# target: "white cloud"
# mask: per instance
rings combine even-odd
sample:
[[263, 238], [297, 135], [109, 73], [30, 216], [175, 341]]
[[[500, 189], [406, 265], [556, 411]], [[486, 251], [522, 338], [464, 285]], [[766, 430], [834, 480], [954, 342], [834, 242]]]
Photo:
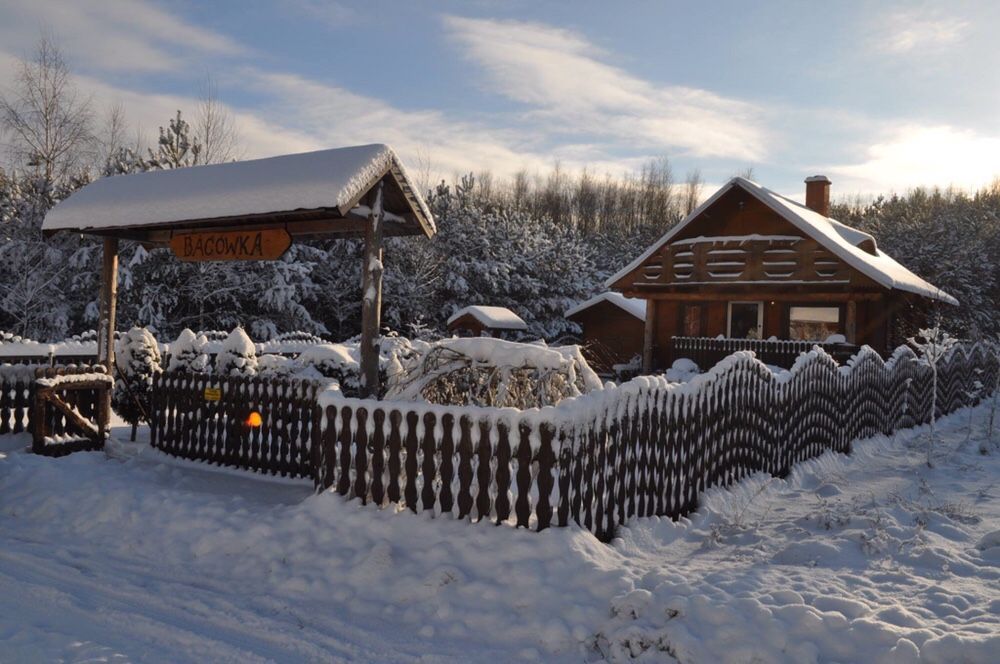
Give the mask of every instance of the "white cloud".
[[889, 12], [881, 18], [874, 40], [875, 50], [895, 54], [903, 54], [914, 52], [938, 51], [960, 41], [966, 34], [971, 26], [970, 22], [957, 17], [944, 15], [940, 12], [917, 9]]
[[506, 175], [520, 168], [539, 169], [551, 167], [551, 156], [534, 152], [527, 147], [530, 137], [522, 131], [500, 129], [469, 121], [455, 119], [435, 110], [404, 110], [380, 100], [355, 93], [344, 88], [324, 84], [292, 74], [247, 70], [244, 76], [246, 83], [270, 99], [258, 111], [271, 124], [281, 122], [290, 124], [325, 147], [373, 142], [389, 143], [411, 162], [421, 155], [429, 155], [432, 170], [439, 176], [488, 168]]
[[767, 138], [761, 122], [762, 109], [752, 104], [691, 87], [655, 85], [601, 60], [608, 55], [574, 32], [536, 23], [445, 16], [445, 26], [471, 59], [485, 68], [495, 91], [535, 108], [532, 118], [546, 122], [548, 131], [598, 135], [617, 143], [652, 150], [677, 150], [699, 157], [726, 157], [752, 161], [764, 158]]
[[51, 0], [33, 0], [29, 2], [2, 3], [3, 19], [0, 24], [0, 48], [13, 55], [25, 55], [31, 53], [40, 35], [50, 33], [72, 61], [105, 70], [132, 71], [163, 71], [176, 69], [202, 55], [245, 55], [248, 50], [226, 36], [186, 22], [150, 3], [126, 0], [77, 1]]
[[954, 186], [972, 190], [988, 184], [1000, 173], [1000, 136], [983, 135], [973, 131], [945, 125], [925, 125], [911, 124], [897, 128], [885, 139], [869, 146], [863, 161], [853, 164], [829, 166], [826, 169], [832, 177], [842, 179], [835, 185], [842, 194], [851, 191], [866, 193], [890, 190], [903, 191], [920, 186]]

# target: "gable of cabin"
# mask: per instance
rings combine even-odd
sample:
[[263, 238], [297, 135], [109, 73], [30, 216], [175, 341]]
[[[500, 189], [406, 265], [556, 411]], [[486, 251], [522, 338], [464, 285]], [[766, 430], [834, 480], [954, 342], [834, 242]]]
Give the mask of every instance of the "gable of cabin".
[[[663, 242], [639, 265], [613, 282], [610, 287], [629, 297], [648, 297], [653, 293], [718, 292], [751, 294], [852, 291], [878, 292], [886, 290], [867, 276], [850, 266], [750, 193], [735, 185], [703, 210], [674, 235]], [[870, 251], [875, 248], [858, 245]]]

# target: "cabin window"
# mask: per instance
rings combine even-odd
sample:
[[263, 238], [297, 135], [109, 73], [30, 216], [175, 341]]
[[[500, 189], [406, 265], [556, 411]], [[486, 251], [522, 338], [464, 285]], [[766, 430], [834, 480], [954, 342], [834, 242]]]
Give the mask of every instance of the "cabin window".
[[789, 311], [789, 339], [795, 340], [822, 341], [835, 334], [843, 334], [840, 306], [790, 306]]
[[681, 336], [694, 337], [702, 336], [704, 332], [702, 326], [703, 312], [704, 310], [702, 305], [690, 304], [685, 304], [683, 308], [683, 315]]
[[736, 339], [762, 339], [763, 323], [763, 302], [730, 302], [728, 308], [728, 337]]

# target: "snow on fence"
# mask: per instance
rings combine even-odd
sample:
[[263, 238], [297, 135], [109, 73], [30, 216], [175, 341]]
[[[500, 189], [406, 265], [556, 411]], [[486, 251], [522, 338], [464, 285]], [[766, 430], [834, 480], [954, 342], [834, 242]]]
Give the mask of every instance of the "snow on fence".
[[687, 337], [675, 336], [670, 339], [669, 356], [671, 361], [681, 358], [689, 359], [702, 368], [712, 367], [730, 354], [741, 351], [751, 351], [764, 363], [790, 369], [801, 353], [810, 351], [817, 345], [839, 362], [846, 363], [852, 355], [858, 352], [858, 346], [845, 343], [820, 343], [813, 341], [742, 339], [703, 337]]
[[[85, 374], [104, 369], [85, 365], [72, 365], [54, 368], [47, 365], [1, 364], [0, 369], [0, 435], [15, 433], [35, 433], [35, 416], [34, 409], [36, 389], [36, 378], [49, 379], [62, 375]], [[98, 390], [80, 390], [67, 394], [66, 401], [85, 418], [92, 419], [96, 415], [98, 407]], [[64, 414], [56, 409], [45, 409], [45, 432], [52, 436], [61, 436], [68, 433], [73, 427]], [[47, 451], [56, 454], [63, 452], [58, 445]]]
[[[784, 476], [793, 464], [831, 450], [848, 453], [851, 441], [930, 421], [930, 371], [905, 347], [886, 362], [867, 348], [842, 367], [819, 348], [801, 357], [789, 373], [778, 377], [748, 352], [735, 353], [689, 384], [672, 384], [659, 377], [645, 377], [538, 410], [466, 408], [321, 397], [322, 414], [313, 443], [317, 486], [382, 506], [392, 503], [478, 520], [488, 519], [540, 530], [572, 521], [609, 541], [618, 525], [633, 517], [655, 515], [678, 517], [696, 508], [698, 495], [708, 487], [733, 483], [756, 471]], [[948, 413], [975, 400], [970, 389], [977, 379], [988, 385], [999, 367], [979, 346], [954, 353], [939, 373], [939, 412]]]
[[175, 456], [284, 476], [313, 477], [310, 443], [319, 383], [307, 380], [230, 377], [217, 375], [167, 372], [154, 375], [151, 405], [150, 437], [152, 445]]
[[[333, 391], [317, 395], [315, 384], [165, 373], [154, 385], [153, 445], [176, 455], [269, 472], [312, 476], [317, 486], [379, 506], [393, 504], [463, 518], [509, 523], [537, 530], [577, 523], [605, 541], [630, 517], [654, 515], [678, 517], [695, 509], [700, 492], [713, 485], [728, 485], [760, 470], [783, 477], [793, 464], [831, 450], [849, 453], [851, 441], [930, 421], [931, 373], [908, 348], [901, 348], [887, 361], [865, 348], [842, 367], [820, 348], [800, 356], [790, 372], [776, 375], [750, 353], [738, 352], [688, 383], [676, 384], [651, 375], [560, 402], [557, 406], [529, 410], [448, 406], [409, 402], [348, 399]], [[939, 369], [938, 412], [943, 415], [983, 397], [972, 388], [976, 380], [990, 386], [1000, 366], [982, 347], [958, 348]], [[254, 407], [264, 416], [261, 428], [249, 430], [242, 425]], [[206, 402], [205, 387], [222, 390], [219, 403]]]

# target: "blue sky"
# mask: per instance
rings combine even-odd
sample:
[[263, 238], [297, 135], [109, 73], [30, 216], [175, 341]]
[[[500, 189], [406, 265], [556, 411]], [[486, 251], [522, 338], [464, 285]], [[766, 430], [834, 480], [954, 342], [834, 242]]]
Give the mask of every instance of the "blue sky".
[[124, 104], [131, 126], [151, 137], [177, 107], [194, 113], [200, 86], [209, 74], [237, 119], [247, 158], [366, 142], [388, 142], [415, 168], [436, 177], [477, 170], [545, 172], [553, 164], [618, 175], [652, 158], [669, 157], [679, 178], [697, 167], [711, 186], [750, 166], [762, 184], [800, 198], [804, 176], [822, 172], [834, 180], [834, 196], [904, 189], [920, 185], [979, 187], [1000, 173], [1000, 53], [994, 41], [1000, 22], [1000, 2], [618, 2], [321, 2], [314, 0], [260, 2], [0, 0], [0, 85], [8, 84], [16, 58], [28, 54], [42, 31], [54, 36], [99, 112], [114, 102]]

